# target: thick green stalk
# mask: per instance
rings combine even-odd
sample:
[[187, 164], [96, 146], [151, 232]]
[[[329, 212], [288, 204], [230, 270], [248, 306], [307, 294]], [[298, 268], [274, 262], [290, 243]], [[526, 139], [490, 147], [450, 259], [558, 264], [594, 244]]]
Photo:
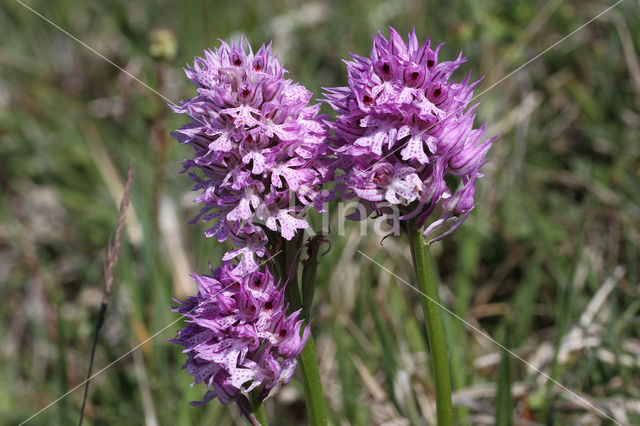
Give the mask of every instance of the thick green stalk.
[[264, 403], [260, 403], [256, 408], [255, 406], [254, 416], [261, 426], [268, 426], [268, 423], [264, 406]]
[[[303, 380], [308, 419], [308, 424], [312, 426], [327, 426], [327, 416], [316, 354], [312, 335], [310, 335], [307, 343], [298, 358], [300, 368], [303, 376]], [[285, 244], [285, 252], [281, 259], [284, 259], [281, 269], [282, 279], [288, 278], [287, 286], [285, 288], [285, 297], [293, 311], [303, 308], [303, 312], [308, 312], [310, 308], [303, 306], [297, 279], [297, 265], [298, 259], [297, 255], [300, 244], [296, 239]], [[307, 324], [310, 318], [304, 318]], [[291, 267], [295, 261], [296, 266]]]
[[314, 345], [313, 337], [310, 335], [307, 343], [303, 349], [298, 359], [301, 370], [303, 374], [308, 418], [308, 424], [315, 426], [327, 426], [327, 418], [326, 411], [322, 389], [322, 385]]
[[417, 277], [419, 290], [427, 296], [421, 299], [425, 323], [432, 359], [435, 382], [437, 417], [437, 425], [442, 426], [451, 426], [453, 422], [451, 383], [449, 365], [440, 309], [438, 299], [437, 288], [432, 269], [430, 253], [430, 248], [420, 231], [410, 221], [408, 230], [413, 262]]

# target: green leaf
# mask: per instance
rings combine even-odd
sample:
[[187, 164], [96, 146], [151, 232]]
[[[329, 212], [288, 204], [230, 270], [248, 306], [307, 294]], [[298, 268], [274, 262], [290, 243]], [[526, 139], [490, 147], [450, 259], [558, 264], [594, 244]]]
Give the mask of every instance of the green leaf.
[[506, 349], [509, 345], [509, 335], [507, 331], [505, 340], [505, 348], [502, 349], [501, 359], [498, 372], [498, 387], [496, 401], [496, 426], [507, 426], [513, 424], [513, 419], [512, 372], [512, 358], [510, 354]]

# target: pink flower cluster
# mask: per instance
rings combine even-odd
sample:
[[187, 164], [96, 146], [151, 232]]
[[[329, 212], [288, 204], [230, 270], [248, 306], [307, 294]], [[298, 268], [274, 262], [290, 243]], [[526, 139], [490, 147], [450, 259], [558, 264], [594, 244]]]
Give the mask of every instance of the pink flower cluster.
[[267, 239], [265, 229], [276, 232], [289, 241], [298, 230], [308, 228], [308, 223], [299, 216], [303, 206], [314, 206], [319, 209], [330, 194], [321, 188], [326, 175], [326, 127], [318, 114], [320, 105], [308, 105], [313, 94], [302, 86], [284, 78], [285, 71], [273, 55], [270, 46], [262, 46], [255, 55], [244, 38], [239, 44], [222, 42], [220, 48], [205, 51], [205, 58], [195, 58], [193, 65], [185, 69], [187, 76], [197, 88], [197, 96], [173, 108], [175, 112], [187, 114], [192, 120], [172, 135], [179, 141], [194, 148], [193, 158], [185, 160], [184, 168], [195, 182], [193, 189], [201, 192], [196, 201], [202, 204], [201, 213], [193, 220], [215, 221], [205, 233], [221, 242], [230, 238], [241, 248], [233, 254], [241, 257], [236, 274], [243, 274], [256, 268], [256, 257], [264, 256]]
[[[430, 241], [441, 239], [459, 226], [474, 207], [474, 184], [494, 137], [480, 142], [487, 125], [474, 129], [474, 107], [467, 109], [478, 81], [469, 85], [470, 75], [461, 82], [450, 81], [451, 76], [465, 60], [461, 55], [454, 61], [439, 61], [438, 55], [441, 45], [432, 50], [429, 40], [420, 46], [414, 30], [408, 37], [408, 43], [391, 27], [388, 41], [380, 32], [375, 38], [369, 58], [351, 54], [353, 60], [347, 63], [348, 87], [327, 88], [326, 102], [337, 112], [337, 118], [329, 124], [335, 132], [334, 144], [335, 166], [343, 172], [338, 178], [338, 193], [344, 198], [359, 197], [367, 206], [370, 212], [380, 213], [388, 211], [385, 207], [397, 206], [402, 220], [416, 218], [415, 226], [421, 227], [430, 220], [423, 235]], [[460, 182], [459, 186], [448, 187], [444, 178], [448, 175]], [[435, 220], [429, 218], [439, 208]]]
[[195, 378], [194, 384], [205, 383], [210, 389], [198, 405], [217, 397], [225, 405], [236, 401], [242, 407], [239, 399], [242, 393], [258, 389], [259, 398], [263, 400], [276, 385], [289, 382], [295, 370], [297, 357], [309, 338], [309, 328], [305, 327], [301, 336], [302, 319], [298, 319], [300, 310], [287, 316], [282, 285], [276, 283], [268, 270], [255, 272], [240, 278], [232, 272], [234, 266], [229, 262], [224, 262], [222, 266], [213, 271], [211, 276], [192, 275], [198, 286], [198, 293], [173, 310], [184, 316], [189, 323], [172, 341], [183, 346], [188, 358], [183, 367]]

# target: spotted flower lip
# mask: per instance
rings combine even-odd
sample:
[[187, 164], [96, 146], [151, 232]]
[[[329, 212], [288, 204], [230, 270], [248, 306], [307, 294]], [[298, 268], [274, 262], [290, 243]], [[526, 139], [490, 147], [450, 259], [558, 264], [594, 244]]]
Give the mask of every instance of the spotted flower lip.
[[[265, 227], [290, 240], [297, 230], [307, 226], [296, 206], [311, 205], [320, 210], [333, 194], [321, 188], [329, 175], [326, 162], [327, 142], [326, 117], [319, 114], [320, 105], [308, 104], [313, 94], [304, 87], [285, 78], [286, 71], [273, 54], [270, 45], [262, 45], [255, 54], [244, 37], [239, 43], [222, 41], [218, 48], [204, 51], [204, 57], [196, 57], [193, 63], [185, 68], [186, 75], [196, 88], [197, 95], [172, 108], [176, 113], [185, 114], [192, 120], [173, 133], [174, 139], [193, 148], [193, 157], [184, 161], [184, 169], [195, 183], [192, 189], [200, 193], [194, 201], [203, 205], [195, 220], [212, 221], [213, 225], [204, 234], [222, 241], [230, 237], [235, 240], [247, 240], [253, 237], [241, 234], [248, 229], [253, 236], [256, 228]], [[260, 257], [260, 247], [245, 243], [241, 256]], [[283, 210], [278, 203], [284, 197], [291, 200], [292, 208]], [[248, 267], [253, 261], [249, 259], [239, 263], [240, 267]]]
[[193, 404], [200, 405], [216, 397], [224, 404], [240, 402], [240, 396], [257, 389], [260, 400], [265, 399], [276, 386], [290, 381], [296, 366], [296, 358], [301, 352], [309, 337], [309, 326], [303, 327], [303, 321], [299, 318], [300, 310], [286, 315], [287, 306], [284, 301], [284, 286], [276, 282], [267, 267], [241, 277], [233, 273], [235, 266], [230, 261], [226, 261], [210, 275], [191, 274], [198, 287], [198, 294], [184, 302], [177, 301], [180, 305], [173, 310], [181, 314], [187, 319], [188, 325], [179, 331], [173, 342], [183, 346], [188, 358], [183, 367], [194, 377], [194, 384], [203, 383], [209, 388], [202, 400]]
[[[481, 80], [470, 83], [470, 72], [461, 82], [451, 80], [452, 75], [467, 60], [460, 54], [452, 61], [441, 61], [441, 44], [433, 48], [429, 39], [420, 46], [414, 28], [406, 41], [390, 26], [388, 39], [380, 32], [373, 36], [373, 47], [368, 58], [351, 53], [351, 61], [346, 61], [348, 87], [325, 88], [325, 100], [337, 113], [336, 119], [327, 123], [336, 135], [331, 139], [332, 149], [335, 159], [331, 166], [339, 171], [336, 192], [343, 198], [358, 197], [372, 214], [380, 214], [384, 206], [395, 205], [400, 219], [414, 219], [417, 227], [427, 226], [423, 235], [431, 242], [442, 238], [452, 232], [462, 223], [474, 206], [474, 184], [495, 137], [482, 140], [487, 124], [474, 129], [475, 106], [469, 107], [474, 89]], [[458, 186], [448, 187], [445, 175], [459, 181]]]

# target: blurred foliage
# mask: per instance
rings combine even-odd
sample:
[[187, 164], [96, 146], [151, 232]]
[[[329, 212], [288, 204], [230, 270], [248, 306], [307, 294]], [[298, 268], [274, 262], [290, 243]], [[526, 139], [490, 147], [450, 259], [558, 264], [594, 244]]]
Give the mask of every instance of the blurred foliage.
[[[321, 87], [344, 84], [347, 52], [366, 54], [370, 48], [370, 34], [391, 24], [403, 34], [415, 27], [420, 37], [447, 43], [440, 55], [451, 59], [462, 49], [475, 76], [486, 76], [478, 91], [478, 117], [489, 122], [489, 134], [500, 133], [481, 184], [476, 211], [459, 232], [434, 248], [443, 286], [442, 301], [459, 316], [446, 318], [459, 424], [489, 424], [510, 417], [505, 408], [513, 401], [513, 419], [551, 424], [600, 423], [603, 419], [516, 359], [504, 360], [506, 352], [459, 320], [469, 321], [569, 388], [593, 400], [623, 423], [640, 424], [639, 252], [640, 248], [640, 7], [636, 0], [628, 0], [502, 82], [502, 78], [609, 6], [605, 2], [541, 0], [357, 1], [214, 1], [34, 0], [27, 4], [174, 102], [194, 94], [180, 68], [218, 40], [246, 34], [255, 46], [270, 40], [292, 77], [321, 96]], [[116, 274], [114, 293], [97, 353], [96, 370], [119, 360], [93, 380], [85, 424], [242, 424], [237, 410], [213, 402], [200, 409], [188, 405], [204, 393], [180, 367], [185, 357], [168, 340], [181, 324], [176, 322], [129, 356], [118, 358], [177, 319], [168, 309], [172, 297], [184, 297], [193, 289], [185, 278], [190, 268], [203, 272], [210, 261], [215, 266], [226, 247], [202, 236], [204, 225], [184, 225], [195, 214], [188, 177], [179, 174], [186, 149], [166, 138], [184, 119], [169, 113], [167, 102], [14, 1], [0, 4], [0, 334], [4, 337], [0, 357], [0, 424], [18, 424], [84, 379], [95, 317], [101, 296], [103, 251], [116, 222], [119, 192], [130, 158], [135, 158], [133, 206]], [[360, 249], [411, 282], [409, 248], [402, 238], [359, 237], [359, 226], [348, 225], [344, 236], [332, 235], [333, 249], [321, 260], [316, 293], [314, 331], [333, 424], [426, 424], [434, 415], [432, 381], [417, 294], [357, 253]], [[302, 386], [296, 379], [268, 403], [267, 412], [276, 424], [304, 424]], [[64, 425], [76, 422], [82, 393], [78, 389], [33, 419], [30, 424]], [[332, 205], [331, 230], [340, 229]]]

